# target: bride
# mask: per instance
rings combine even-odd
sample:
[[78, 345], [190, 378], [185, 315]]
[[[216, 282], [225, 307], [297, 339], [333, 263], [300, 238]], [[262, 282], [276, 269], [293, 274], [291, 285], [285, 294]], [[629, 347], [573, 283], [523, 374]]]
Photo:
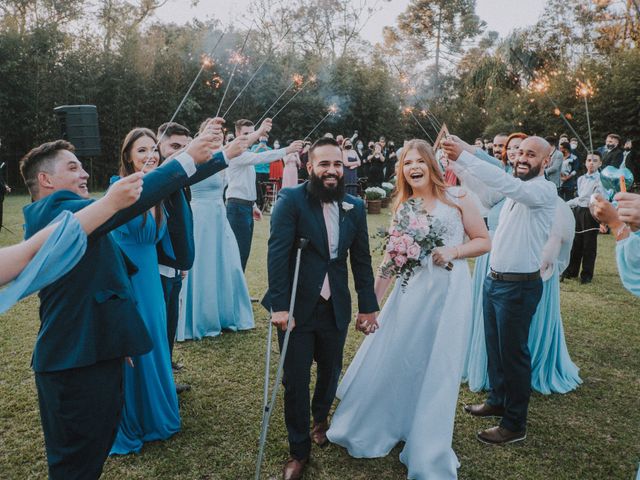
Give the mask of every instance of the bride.
[[[341, 400], [327, 435], [330, 441], [345, 447], [353, 457], [367, 458], [386, 456], [398, 442], [406, 442], [399, 458], [408, 467], [408, 479], [456, 479], [459, 464], [451, 446], [456, 406], [471, 316], [471, 282], [466, 258], [482, 255], [490, 249], [490, 239], [482, 218], [470, 197], [460, 187], [447, 187], [430, 145], [422, 140], [412, 140], [404, 147], [399, 162], [394, 221], [397, 225], [399, 208], [410, 199], [421, 201], [424, 208], [433, 219], [446, 228], [442, 236], [444, 246], [438, 248], [416, 269], [405, 285], [398, 279], [379, 317], [379, 331], [365, 339], [339, 386], [337, 395]], [[382, 300], [392, 280], [378, 272], [375, 286], [378, 302]], [[453, 265], [451, 271], [445, 268], [450, 261]], [[367, 331], [374, 332], [374, 324]]]

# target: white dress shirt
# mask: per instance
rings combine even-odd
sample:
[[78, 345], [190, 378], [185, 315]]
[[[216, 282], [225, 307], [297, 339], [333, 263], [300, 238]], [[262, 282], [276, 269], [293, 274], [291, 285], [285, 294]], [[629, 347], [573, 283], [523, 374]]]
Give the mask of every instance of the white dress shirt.
[[[328, 243], [330, 259], [334, 259], [338, 257], [339, 235], [339, 208], [337, 202], [330, 202], [328, 203], [322, 203], [323, 214], [328, 238]], [[331, 292], [328, 274], [326, 274], [323, 283], [320, 294], [326, 301], [331, 297]]]
[[286, 154], [286, 148], [275, 150], [270, 150], [257, 153], [247, 151], [230, 161], [227, 170], [228, 186], [226, 194], [226, 198], [235, 198], [248, 201], [255, 201], [257, 197], [255, 184], [256, 180], [255, 165], [263, 163], [269, 163], [283, 158]]
[[591, 195], [596, 193], [604, 196], [605, 194], [600, 178], [600, 173], [596, 171], [594, 174], [586, 174], [579, 177], [577, 181], [578, 188], [577, 192], [579, 196], [566, 202], [571, 207], [579, 206], [580, 207], [588, 207], [590, 202]]
[[488, 186], [504, 194], [507, 198], [500, 214], [498, 227], [493, 238], [490, 262], [490, 266], [494, 271], [502, 273], [530, 273], [540, 270], [542, 263], [542, 252], [549, 235], [556, 208], [557, 190], [553, 183], [540, 176], [528, 181], [523, 181], [465, 151], [456, 162]]

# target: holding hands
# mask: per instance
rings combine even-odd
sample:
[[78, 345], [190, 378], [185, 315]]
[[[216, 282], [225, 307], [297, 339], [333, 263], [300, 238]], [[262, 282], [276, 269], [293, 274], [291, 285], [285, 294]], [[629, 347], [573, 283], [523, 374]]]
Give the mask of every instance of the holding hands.
[[379, 328], [379, 324], [377, 322], [377, 312], [369, 313], [359, 313], [359, 311], [356, 315], [355, 329], [367, 335], [375, 332]]

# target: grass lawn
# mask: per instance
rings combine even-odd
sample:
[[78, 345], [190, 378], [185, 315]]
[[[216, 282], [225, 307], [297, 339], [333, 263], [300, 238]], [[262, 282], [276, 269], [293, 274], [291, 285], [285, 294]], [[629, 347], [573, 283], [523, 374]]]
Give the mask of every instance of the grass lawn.
[[[474, 439], [476, 431], [492, 423], [458, 413], [453, 442], [461, 464], [460, 479], [634, 479], [640, 455], [640, 300], [624, 290], [618, 278], [614, 255], [614, 242], [610, 236], [601, 236], [594, 283], [583, 287], [573, 280], [560, 284], [565, 333], [571, 357], [579, 367], [584, 383], [578, 390], [566, 395], [532, 395], [528, 436], [524, 443], [504, 448], [482, 445]], [[147, 444], [140, 454], [109, 459], [105, 466], [104, 479], [253, 479], [260, 423], [267, 314], [261, 307], [255, 306], [256, 330], [243, 333], [226, 333], [217, 338], [176, 344], [175, 358], [186, 365], [176, 380], [193, 385], [193, 389], [180, 397], [183, 430], [169, 441]], [[37, 298], [33, 295], [0, 317], [0, 455], [0, 479], [46, 478], [46, 463], [30, 357], [39, 324]], [[332, 445], [322, 450], [315, 448], [306, 479], [406, 479], [406, 470], [398, 459], [399, 447], [385, 458], [370, 460], [351, 459], [344, 449]], [[281, 466], [288, 453], [281, 398], [272, 419], [262, 478], [280, 478]], [[266, 250], [269, 216], [257, 225], [247, 275], [251, 295], [260, 297], [266, 288]], [[21, 208], [29, 199], [11, 194], [5, 202], [5, 224], [18, 235], [0, 231], [0, 246], [19, 241], [23, 222]], [[345, 366], [351, 361], [363, 337], [351, 329], [346, 343]], [[481, 401], [485, 395], [472, 393], [462, 385], [459, 404]], [[369, 216], [370, 231], [388, 222], [388, 215]]]

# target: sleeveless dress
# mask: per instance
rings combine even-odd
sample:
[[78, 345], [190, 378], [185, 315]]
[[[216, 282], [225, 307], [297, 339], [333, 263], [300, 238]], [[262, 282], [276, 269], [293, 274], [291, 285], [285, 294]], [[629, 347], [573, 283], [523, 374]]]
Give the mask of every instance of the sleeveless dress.
[[298, 185], [298, 164], [300, 161], [298, 153], [294, 152], [285, 156], [284, 161], [285, 166], [284, 167], [282, 183], [282, 188], [292, 187]]
[[86, 251], [87, 237], [76, 217], [69, 211], [64, 211], [52, 223], [59, 223], [36, 254], [14, 281], [0, 291], [0, 314], [5, 312], [21, 299], [26, 297], [45, 287], [64, 275], [72, 269], [82, 257]]
[[131, 277], [134, 295], [140, 313], [154, 345], [153, 349], [148, 353], [140, 356], [133, 357], [134, 369], [125, 362], [124, 369], [124, 405], [121, 422], [110, 454], [125, 454], [139, 452], [145, 442], [167, 439], [179, 431], [181, 422], [166, 333], [167, 326], [165, 301], [158, 271], [158, 262], [156, 244], [167, 232], [164, 221], [158, 232], [153, 216], [148, 212], [145, 220], [144, 215], [140, 215], [112, 232], [115, 240], [127, 256], [138, 267], [138, 272]]
[[237, 330], [246, 330], [254, 328], [254, 320], [250, 297], [242, 267], [237, 242], [227, 218], [225, 206], [223, 202], [224, 180], [224, 172], [221, 172], [191, 186], [191, 206], [193, 214], [194, 228], [195, 260], [192, 269], [188, 272], [180, 294], [180, 311], [176, 335], [178, 341], [221, 335], [222, 329]]
[[[379, 316], [379, 330], [365, 338], [338, 389], [337, 395], [340, 400], [327, 435], [330, 441], [346, 448], [352, 457], [369, 458], [386, 456], [399, 442], [406, 442], [399, 458], [408, 467], [408, 478], [443, 480], [457, 478], [458, 461], [452, 447], [454, 421], [471, 313], [471, 280], [466, 260], [454, 260], [454, 269], [450, 271], [434, 265], [429, 256], [426, 264], [417, 268], [403, 291], [398, 280]], [[443, 241], [447, 247], [463, 244], [464, 232], [460, 212], [455, 208], [439, 202], [431, 213], [448, 227]], [[454, 202], [459, 188], [452, 187], [448, 189]]]

